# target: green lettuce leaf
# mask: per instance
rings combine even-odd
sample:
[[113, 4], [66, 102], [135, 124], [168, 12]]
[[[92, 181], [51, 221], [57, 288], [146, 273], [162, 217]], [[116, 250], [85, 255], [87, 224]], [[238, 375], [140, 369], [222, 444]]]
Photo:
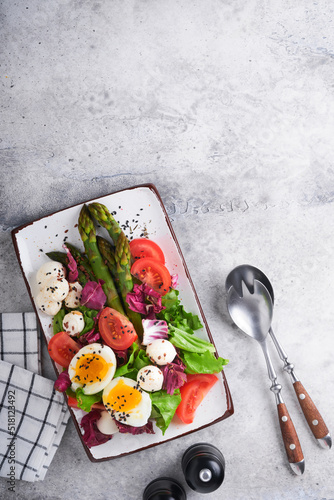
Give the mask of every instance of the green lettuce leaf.
[[177, 408], [181, 401], [180, 389], [176, 389], [173, 395], [168, 395], [165, 390], [161, 390], [156, 392], [150, 393], [150, 397], [152, 402], [152, 411], [151, 418], [155, 418], [157, 426], [162, 430], [163, 435], [164, 435], [174, 415]]
[[55, 316], [54, 315], [53, 322], [53, 333], [55, 334], [60, 332], [64, 330], [63, 327], [63, 319], [66, 313], [65, 309], [63, 306]]
[[151, 362], [147, 356], [146, 351], [140, 348], [135, 341], [130, 348], [130, 354], [128, 360], [126, 364], [116, 369], [115, 373], [114, 378], [121, 376], [125, 376], [134, 380], [136, 380], [138, 371], [143, 367], [151, 364]]
[[142, 368], [148, 365], [152, 364], [152, 363], [146, 354], [146, 351], [142, 349], [140, 349], [137, 354], [134, 361], [134, 368], [138, 371]]
[[210, 374], [214, 373], [218, 373], [222, 371], [224, 365], [228, 364], [228, 360], [220, 357], [217, 359], [212, 352], [206, 351], [203, 353], [198, 353], [183, 351], [180, 355], [183, 361], [186, 366], [185, 372], [189, 374], [201, 373]]
[[76, 391], [76, 398], [78, 402], [78, 407], [85, 411], [86, 412], [90, 412], [93, 404], [101, 401], [102, 399], [102, 395], [103, 391], [101, 391], [95, 394], [89, 395], [84, 394], [83, 389], [79, 387]]
[[80, 336], [84, 335], [84, 334], [93, 329], [95, 324], [94, 319], [97, 315], [99, 311], [92, 309], [88, 308], [85, 306], [79, 306], [79, 307], [75, 309], [83, 313], [84, 318], [84, 322], [85, 324], [84, 328], [80, 334]]
[[178, 298], [179, 294], [179, 290], [172, 289], [166, 295], [162, 297], [162, 305], [166, 307], [157, 315], [158, 318], [164, 320], [168, 323], [180, 328], [185, 331], [189, 333], [193, 333], [194, 331], [199, 329], [203, 326], [198, 316], [193, 314], [186, 311]]
[[169, 340], [174, 346], [185, 351], [197, 353], [203, 353], [207, 351], [211, 352], [215, 352], [215, 348], [213, 344], [196, 336], [178, 328], [170, 325], [169, 332]]

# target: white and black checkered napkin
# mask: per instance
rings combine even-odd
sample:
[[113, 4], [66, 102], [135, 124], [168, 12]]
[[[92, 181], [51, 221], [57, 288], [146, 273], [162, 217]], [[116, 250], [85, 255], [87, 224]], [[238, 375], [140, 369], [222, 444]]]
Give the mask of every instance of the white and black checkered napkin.
[[[9, 480], [18, 479], [33, 481], [44, 479], [45, 475], [63, 436], [69, 416], [63, 395], [54, 390], [54, 382], [41, 376], [18, 365], [1, 360], [0, 365], [0, 476], [5, 477]], [[39, 350], [33, 347], [25, 357], [25, 347], [28, 348], [28, 343], [22, 347], [22, 340], [16, 344], [8, 343], [6, 349], [4, 329], [0, 336], [2, 358], [7, 360], [7, 353], [10, 352], [10, 356], [15, 356], [15, 349], [17, 353], [17, 357], [23, 364], [27, 363], [29, 358], [36, 370], [38, 366]], [[18, 313], [13, 319], [13, 325], [17, 325], [23, 320]], [[7, 314], [2, 314], [2, 325]], [[35, 351], [35, 361], [30, 356]]]
[[0, 313], [0, 359], [19, 366], [31, 371], [41, 374], [40, 338], [38, 334], [37, 321], [35, 313], [31, 312], [25, 313]]

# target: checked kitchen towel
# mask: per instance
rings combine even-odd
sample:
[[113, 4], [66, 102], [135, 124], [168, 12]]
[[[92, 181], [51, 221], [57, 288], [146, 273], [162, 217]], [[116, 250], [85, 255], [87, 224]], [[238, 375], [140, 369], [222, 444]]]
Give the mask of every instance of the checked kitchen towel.
[[[69, 416], [63, 395], [54, 390], [54, 382], [38, 374], [39, 359], [38, 338], [36, 343], [30, 336], [32, 331], [37, 332], [36, 318], [33, 313], [14, 314], [4, 313], [0, 315], [0, 350], [1, 354], [0, 369], [0, 476], [6, 477], [8, 481], [22, 480], [33, 481], [44, 479], [46, 473], [63, 436]], [[21, 335], [15, 341], [14, 336], [21, 330]], [[7, 338], [11, 331], [15, 334], [12, 338]], [[25, 369], [24, 366], [35, 368], [34, 370]], [[26, 340], [22, 339], [22, 335], [27, 335]]]
[[0, 313], [0, 359], [19, 366], [31, 371], [41, 374], [40, 338], [38, 334], [37, 322], [35, 313], [31, 312], [25, 313]]

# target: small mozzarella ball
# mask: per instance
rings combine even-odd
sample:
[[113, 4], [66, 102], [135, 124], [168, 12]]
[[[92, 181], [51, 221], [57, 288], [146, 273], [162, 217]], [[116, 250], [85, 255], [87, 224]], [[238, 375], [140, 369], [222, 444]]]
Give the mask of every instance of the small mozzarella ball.
[[75, 282], [73, 283], [69, 283], [69, 291], [65, 299], [65, 306], [71, 309], [74, 309], [80, 306], [80, 302], [82, 291], [82, 287], [79, 282]]
[[66, 279], [64, 278], [51, 278], [43, 289], [50, 300], [61, 301], [65, 299], [69, 292], [69, 285]]
[[149, 365], [142, 368], [138, 371], [137, 378], [138, 383], [142, 389], [148, 392], [153, 392], [158, 391], [162, 389], [164, 379], [162, 371], [156, 366], [152, 365]]
[[147, 346], [146, 353], [149, 358], [153, 362], [159, 365], [165, 365], [173, 361], [177, 353], [175, 348], [173, 344], [167, 340], [163, 339], [156, 339], [151, 343]]
[[71, 312], [65, 315], [63, 319], [63, 329], [70, 335], [76, 335], [80, 333], [81, 333], [84, 328], [85, 325], [84, 318], [83, 314], [79, 311], [71, 311]]
[[111, 435], [116, 433], [120, 431], [119, 430], [115, 421], [112, 417], [107, 410], [103, 410], [99, 419], [96, 424], [99, 431], [104, 434], [107, 435]]
[[36, 275], [36, 279], [37, 283], [41, 289], [45, 287], [48, 281], [52, 278], [65, 278], [66, 274], [66, 271], [64, 267], [61, 263], [54, 261], [48, 261], [40, 267]]
[[44, 290], [40, 291], [42, 292], [39, 292], [35, 300], [35, 302], [37, 306], [41, 311], [50, 316], [53, 316], [57, 314], [61, 308], [62, 305], [60, 301], [58, 301], [50, 300], [48, 296], [46, 296]]

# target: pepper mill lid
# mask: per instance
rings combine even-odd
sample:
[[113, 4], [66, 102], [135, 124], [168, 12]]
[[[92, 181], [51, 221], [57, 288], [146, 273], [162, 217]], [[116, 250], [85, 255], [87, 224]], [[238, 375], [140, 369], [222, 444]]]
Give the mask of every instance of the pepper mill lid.
[[217, 448], [210, 444], [206, 443], [198, 443], [187, 449], [182, 458], [182, 469], [188, 486], [199, 493], [207, 493], [212, 492], [219, 488], [224, 480], [225, 472], [225, 460], [223, 455]]
[[177, 481], [169, 477], [160, 477], [150, 482], [146, 487], [143, 494], [143, 500], [186, 500], [186, 494], [181, 484]]

